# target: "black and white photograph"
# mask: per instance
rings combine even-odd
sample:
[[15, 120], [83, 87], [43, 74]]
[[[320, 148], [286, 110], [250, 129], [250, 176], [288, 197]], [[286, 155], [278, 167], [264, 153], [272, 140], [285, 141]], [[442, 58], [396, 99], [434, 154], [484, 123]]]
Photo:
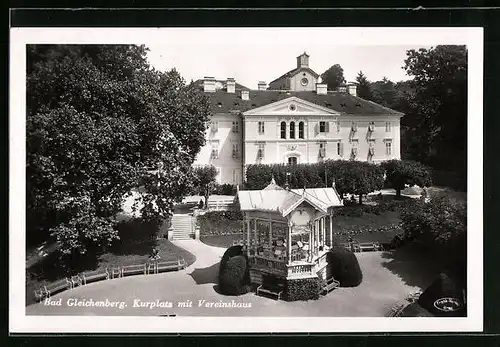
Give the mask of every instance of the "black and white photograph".
[[473, 28], [17, 28], [11, 29], [11, 81], [10, 132], [10, 297], [11, 330], [41, 332], [225, 332], [478, 331], [482, 329], [482, 29]]

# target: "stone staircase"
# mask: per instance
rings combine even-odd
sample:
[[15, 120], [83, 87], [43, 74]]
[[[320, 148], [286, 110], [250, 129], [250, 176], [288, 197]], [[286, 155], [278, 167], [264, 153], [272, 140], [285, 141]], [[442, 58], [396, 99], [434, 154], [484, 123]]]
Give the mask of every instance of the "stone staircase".
[[251, 283], [252, 283], [260, 285], [263, 283], [262, 274], [259, 272], [254, 270], [250, 270], [250, 277]]
[[195, 221], [193, 216], [186, 214], [173, 214], [171, 221], [171, 225], [168, 232], [169, 240], [173, 241], [178, 240], [186, 240], [195, 238], [195, 234], [194, 225]]

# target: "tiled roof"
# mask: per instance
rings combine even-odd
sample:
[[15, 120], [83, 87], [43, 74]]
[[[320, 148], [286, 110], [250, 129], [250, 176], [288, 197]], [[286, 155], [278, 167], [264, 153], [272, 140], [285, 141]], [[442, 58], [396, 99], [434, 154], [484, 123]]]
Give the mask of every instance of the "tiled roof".
[[241, 100], [241, 93], [228, 93], [222, 89], [212, 93], [204, 93], [211, 99], [211, 108], [213, 113], [228, 113], [232, 111], [244, 112], [259, 107], [263, 106], [294, 96], [306, 101], [340, 112], [348, 114], [365, 115], [389, 114], [396, 115], [403, 115], [400, 112], [387, 108], [375, 103], [346, 93], [338, 92], [330, 92], [324, 95], [319, 95], [314, 91], [308, 91], [292, 92], [263, 90], [265, 91], [251, 90], [249, 93], [249, 100]]
[[296, 74], [302, 70], [305, 70], [309, 72], [315, 76], [316, 78], [320, 76], [317, 73], [311, 69], [307, 67], [298, 67], [300, 68], [295, 68], [287, 72], [281, 76], [270, 82], [270, 84], [280, 79], [294, 76]]

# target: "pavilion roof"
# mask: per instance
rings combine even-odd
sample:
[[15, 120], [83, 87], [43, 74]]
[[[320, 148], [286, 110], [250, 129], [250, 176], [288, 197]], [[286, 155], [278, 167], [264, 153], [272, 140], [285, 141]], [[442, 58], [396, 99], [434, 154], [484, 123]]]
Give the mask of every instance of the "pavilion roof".
[[244, 212], [249, 211], [254, 211], [277, 212], [283, 216], [287, 215], [303, 202], [306, 201], [317, 209], [326, 212], [330, 206], [343, 206], [342, 201], [335, 189], [331, 187], [327, 188], [290, 189], [285, 189], [277, 185], [273, 179], [268, 186], [261, 190], [243, 190], [238, 192], [238, 201], [240, 205], [240, 210]]

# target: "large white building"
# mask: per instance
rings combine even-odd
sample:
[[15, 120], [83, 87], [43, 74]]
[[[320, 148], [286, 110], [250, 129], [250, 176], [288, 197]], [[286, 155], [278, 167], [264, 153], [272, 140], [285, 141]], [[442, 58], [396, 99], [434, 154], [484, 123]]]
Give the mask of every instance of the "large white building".
[[258, 82], [258, 90], [251, 90], [237, 83], [232, 78], [222, 81], [209, 77], [197, 81], [200, 87], [210, 98], [213, 114], [206, 136], [207, 142], [196, 158], [195, 165], [213, 165], [219, 170], [218, 183], [242, 184], [245, 166], [250, 164], [295, 163], [314, 163], [327, 159], [350, 159], [376, 163], [390, 159], [400, 159], [400, 119], [404, 114], [356, 96], [356, 84], [343, 86], [336, 91], [327, 91], [327, 86], [318, 82], [319, 75], [309, 68], [309, 56], [305, 53], [297, 58], [297, 67], [270, 83], [268, 89], [265, 82]]

